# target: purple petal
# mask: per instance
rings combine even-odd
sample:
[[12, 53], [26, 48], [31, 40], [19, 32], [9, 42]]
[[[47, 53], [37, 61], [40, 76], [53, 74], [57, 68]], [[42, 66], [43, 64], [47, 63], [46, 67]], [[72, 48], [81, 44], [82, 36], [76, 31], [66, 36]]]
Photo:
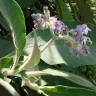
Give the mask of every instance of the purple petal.
[[76, 32], [80, 32], [78, 33], [82, 34], [82, 29], [81, 25], [77, 25], [75, 31]]
[[91, 32], [91, 30], [86, 24], [82, 24], [82, 33], [86, 35], [87, 35], [90, 30]]
[[76, 35], [73, 37], [76, 41], [80, 41], [81, 40], [81, 36], [80, 35]]
[[55, 17], [50, 17], [50, 22], [57, 22], [57, 18]]
[[36, 20], [38, 17], [38, 15], [34, 13], [32, 14], [31, 15], [32, 19]]
[[38, 23], [38, 27], [41, 28], [43, 27], [43, 23], [42, 20], [39, 20]]

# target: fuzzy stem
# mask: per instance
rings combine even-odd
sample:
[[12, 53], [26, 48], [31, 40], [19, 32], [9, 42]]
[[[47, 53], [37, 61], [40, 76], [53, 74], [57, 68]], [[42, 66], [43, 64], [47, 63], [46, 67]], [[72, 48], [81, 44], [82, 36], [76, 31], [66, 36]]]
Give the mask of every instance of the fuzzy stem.
[[32, 83], [29, 79], [26, 79], [25, 82], [25, 86], [29, 87], [31, 89], [37, 91], [40, 95], [41, 93], [45, 96], [49, 96], [45, 93], [44, 93], [36, 83]]
[[54, 37], [48, 41], [47, 44], [46, 43], [40, 51], [41, 53], [47, 49], [53, 42], [55, 39], [55, 37]]
[[4, 89], [5, 89], [13, 96], [20, 96], [18, 92], [16, 92], [16, 91], [10, 84], [5, 81], [1, 79], [0, 80], [0, 86], [4, 87]]

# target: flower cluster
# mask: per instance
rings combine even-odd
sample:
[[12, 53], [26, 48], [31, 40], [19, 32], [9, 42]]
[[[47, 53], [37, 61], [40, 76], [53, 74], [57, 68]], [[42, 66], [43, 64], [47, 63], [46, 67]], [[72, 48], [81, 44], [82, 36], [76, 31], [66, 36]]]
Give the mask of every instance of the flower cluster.
[[89, 37], [87, 37], [88, 32], [92, 31], [91, 30], [86, 24], [81, 24], [83, 25], [77, 25], [73, 32], [72, 31], [73, 34], [72, 35], [73, 39], [78, 43], [75, 45], [76, 46], [71, 48], [71, 53], [77, 56], [78, 56], [82, 55], [87, 56], [87, 55], [89, 52], [88, 42], [89, 43], [91, 44], [92, 43]]
[[[91, 41], [89, 37], [87, 37], [88, 32], [92, 31], [91, 30], [86, 24], [78, 25], [77, 25], [75, 29], [72, 30], [74, 31], [70, 31], [68, 27], [60, 20], [59, 20], [54, 16], [50, 16], [50, 10], [49, 12], [48, 7], [44, 7], [44, 14], [34, 13], [31, 15], [34, 22], [34, 27], [37, 28], [50, 28], [50, 29], [57, 37], [61, 37], [60, 36], [65, 38], [67, 36], [72, 39], [74, 40], [72, 41], [76, 42], [71, 46], [70, 47], [70, 51], [73, 55], [78, 56], [82, 55], [87, 56], [87, 55], [89, 52], [88, 42], [89, 43], [91, 43]], [[69, 39], [65, 40], [72, 43], [73, 42], [69, 40], [71, 39], [67, 40]]]
[[36, 28], [40, 27], [38, 28], [48, 28], [49, 27], [51, 31], [57, 35], [64, 34], [65, 31], [65, 34], [68, 30], [68, 27], [60, 20], [59, 20], [54, 16], [51, 17], [50, 14], [50, 10], [49, 12], [48, 8], [44, 8], [44, 15], [42, 14], [35, 13], [37, 14], [33, 13], [31, 16], [34, 21], [34, 27]]

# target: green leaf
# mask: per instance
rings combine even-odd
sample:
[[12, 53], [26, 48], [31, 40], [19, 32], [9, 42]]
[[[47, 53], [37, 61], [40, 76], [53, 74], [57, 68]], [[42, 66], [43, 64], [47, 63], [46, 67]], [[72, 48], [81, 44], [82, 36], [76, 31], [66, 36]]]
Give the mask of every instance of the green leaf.
[[3, 68], [10, 68], [10, 66], [11, 66], [13, 62], [11, 61], [13, 61], [11, 57], [4, 57], [6, 58], [1, 58], [0, 61], [0, 69]]
[[96, 96], [96, 93], [94, 91], [90, 90], [82, 89], [84, 88], [72, 87], [62, 86], [58, 85], [60, 86], [50, 86], [42, 87], [41, 89], [47, 94], [49, 95], [47, 96], [76, 96], [74, 95], [83, 96]]
[[[9, 55], [8, 54], [13, 52], [14, 51], [14, 47], [13, 43], [9, 41], [2, 38], [0, 38], [0, 42], [2, 42], [0, 45], [0, 57], [4, 57], [5, 55]], [[7, 47], [6, 48], [6, 46], [7, 46]]]
[[42, 71], [37, 71], [31, 72], [33, 71], [29, 72], [31, 71], [25, 73], [29, 76], [33, 76], [44, 75], [49, 75], [62, 77], [71, 81], [79, 85], [90, 88], [95, 90], [96, 86], [95, 88], [95, 84], [94, 86], [91, 82], [84, 78], [77, 75], [71, 73], [65, 72], [60, 71], [48, 68], [49, 69], [46, 69]]
[[71, 13], [68, 8], [68, 7], [65, 3], [64, 1], [66, 0], [55, 0], [56, 5], [56, 9], [57, 15], [62, 21], [73, 21], [73, 18]]
[[[36, 29], [35, 31], [37, 35], [37, 39], [38, 45], [39, 47], [44, 45], [49, 41], [51, 37], [51, 33], [49, 29], [42, 30], [40, 29]], [[27, 35], [26, 40], [26, 44], [24, 49], [24, 53], [27, 55], [30, 54], [30, 50], [31, 52], [33, 45], [34, 47], [34, 32], [33, 31]]]
[[16, 54], [15, 61], [13, 62], [17, 62], [19, 58], [19, 57], [21, 54], [25, 45], [25, 31], [26, 33], [25, 28], [25, 21], [24, 16], [21, 9], [15, 0], [6, 0], [8, 1], [4, 0], [0, 0], [0, 11], [2, 15], [2, 17], [3, 15], [8, 25], [9, 26], [12, 33], [14, 45], [16, 50]]
[[[81, 87], [81, 86], [66, 79], [61, 77], [58, 78], [58, 76], [53, 77], [55, 76], [49, 76], [51, 75], [47, 76], [49, 75], [45, 76], [42, 76], [42, 79], [46, 82], [48, 82], [46, 83], [50, 86], [59, 85], [69, 86], [76, 87]], [[60, 65], [55, 65], [51, 66], [42, 61], [39, 63], [39, 70], [43, 70], [49, 68], [55, 69], [61, 71], [65, 71], [63, 72], [67, 71], [66, 72], [74, 73], [78, 72], [75, 70], [79, 70], [77, 68], [73, 68], [65, 65], [64, 64]], [[55, 80], [55, 81], [54, 82], [54, 80]]]
[[[34, 36], [34, 46], [32, 45], [34, 47], [31, 47], [30, 52], [30, 53], [25, 59], [25, 60], [24, 64], [20, 66], [20, 71], [23, 67], [23, 69], [28, 70], [32, 70], [38, 63], [39, 65], [40, 59], [40, 52], [37, 42], [37, 36], [35, 30], [33, 30]], [[31, 42], [31, 44], [32, 44], [32, 43]]]
[[0, 23], [7, 31], [11, 31], [10, 30], [6, 21], [2, 15], [1, 13], [0, 15]]
[[93, 44], [90, 48], [90, 54], [87, 55], [89, 56], [83, 56], [77, 57], [72, 55], [69, 51], [70, 51], [68, 47], [64, 45], [63, 41], [61, 40], [57, 40], [59, 41], [56, 41], [54, 45], [52, 45], [45, 50], [41, 55], [41, 59], [43, 60], [48, 64], [53, 65], [63, 63], [67, 65], [67, 66], [76, 67], [83, 65], [87, 65], [96, 64], [96, 58], [95, 60], [96, 54], [94, 48], [96, 48]]

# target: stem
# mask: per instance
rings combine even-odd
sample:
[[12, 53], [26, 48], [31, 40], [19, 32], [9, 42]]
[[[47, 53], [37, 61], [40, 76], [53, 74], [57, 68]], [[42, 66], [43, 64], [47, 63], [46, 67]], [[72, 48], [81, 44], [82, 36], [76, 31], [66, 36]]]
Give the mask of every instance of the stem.
[[43, 47], [40, 51], [41, 53], [47, 49], [53, 42], [55, 39], [55, 37], [54, 37], [48, 41]]
[[28, 60], [27, 58], [24, 63], [19, 67], [18, 72], [22, 71], [22, 70], [28, 63], [30, 59], [30, 56], [29, 54], [28, 58], [29, 56]]
[[26, 75], [30, 77], [33, 76], [40, 76], [38, 75], [42, 76], [40, 75], [45, 75], [49, 73], [42, 71], [28, 71], [30, 72], [26, 72]]
[[14, 71], [18, 60], [19, 59], [18, 56], [18, 49], [16, 49], [16, 55], [15, 56], [13, 65], [11, 69], [12, 70]]
[[32, 83], [29, 79], [26, 79], [25, 82], [25, 86], [29, 87], [31, 89], [37, 91], [40, 95], [41, 93], [45, 96], [49, 96], [45, 93], [44, 93], [36, 83]]
[[0, 80], [0, 88], [1, 86], [5, 89], [13, 96], [20, 96], [18, 92], [8, 83], [5, 81], [1, 79]]

